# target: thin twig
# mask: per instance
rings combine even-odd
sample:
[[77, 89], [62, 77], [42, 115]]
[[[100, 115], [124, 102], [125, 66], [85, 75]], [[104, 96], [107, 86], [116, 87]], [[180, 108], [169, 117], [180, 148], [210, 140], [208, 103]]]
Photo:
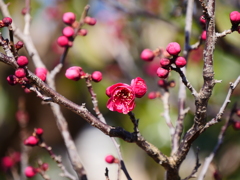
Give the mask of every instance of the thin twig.
[[53, 149], [44, 142], [42, 142], [39, 144], [39, 148], [40, 147], [46, 150], [54, 161], [56, 162], [58, 166], [61, 170], [62, 172], [61, 174], [62, 176], [67, 178], [71, 180], [76, 180], [76, 178], [67, 171], [65, 167], [62, 163], [62, 158], [60, 156], [56, 156], [52, 150]]
[[74, 38], [78, 35], [78, 31], [81, 29], [84, 24], [84, 20], [87, 15], [90, 8], [89, 4], [88, 6], [87, 4], [84, 8], [83, 12], [82, 13], [78, 24], [76, 28], [75, 27], [75, 32], [73, 38]]
[[196, 178], [196, 174], [198, 170], [201, 165], [201, 163], [199, 163], [199, 149], [197, 146], [196, 155], [196, 161], [195, 166], [191, 174], [187, 177], [182, 180], [187, 180], [192, 178]]
[[[28, 121], [28, 115], [25, 108], [25, 99], [21, 97], [20, 96], [18, 103], [18, 112], [16, 112], [22, 115], [18, 116], [18, 115], [16, 116], [20, 127], [20, 133], [19, 131], [20, 141], [23, 142], [27, 138], [28, 134], [26, 127], [27, 127]], [[29, 157], [28, 155], [29, 151], [29, 147], [25, 146], [24, 143], [21, 143], [21, 162], [20, 160], [21, 167], [20, 165], [21, 169], [20, 172], [21, 180], [26, 180], [26, 177], [24, 173], [26, 166], [27, 168]]]
[[204, 42], [202, 38], [200, 36], [199, 39], [196, 43], [191, 45], [190, 48], [190, 50], [195, 50], [199, 48], [202, 44]]
[[174, 128], [174, 127], [171, 121], [169, 109], [169, 97], [170, 95], [168, 91], [165, 91], [163, 95], [161, 97], [163, 103], [164, 111], [163, 115], [165, 119], [166, 123], [168, 126], [170, 130], [170, 133], [172, 139], [175, 131]]
[[218, 38], [221, 37], [225, 37], [227, 35], [232, 33], [234, 31], [231, 29], [227, 30], [226, 30], [220, 33], [216, 33], [216, 37]]
[[108, 175], [109, 171], [107, 167], [105, 170], [105, 174], [106, 180], [110, 180]]
[[[46, 180], [50, 180], [51, 179], [46, 173], [46, 171], [45, 171], [40, 168], [41, 170], [37, 172], [42, 176], [42, 178]], [[38, 166], [40, 167], [44, 164], [43, 163], [39, 158], [38, 162]]]
[[204, 161], [203, 167], [200, 174], [199, 175], [198, 180], [203, 180], [208, 169], [210, 164], [212, 161], [216, 153], [220, 147], [223, 142], [223, 139], [227, 129], [231, 124], [231, 119], [234, 113], [235, 113], [236, 107], [236, 102], [234, 106], [235, 107], [233, 107], [229, 116], [221, 130], [218, 137], [218, 141], [211, 154], [206, 158], [205, 159], [205, 163]]
[[134, 131], [135, 133], [139, 133], [138, 125], [139, 121], [139, 119], [136, 119], [134, 113], [130, 111], [128, 114], [134, 126]]
[[230, 83], [230, 86], [226, 97], [224, 102], [221, 107], [218, 113], [215, 118], [214, 118], [207, 123], [204, 128], [203, 131], [209, 127], [217, 123], [218, 123], [222, 116], [224, 112], [224, 111], [229, 103], [230, 103], [230, 98], [234, 90], [238, 85], [240, 81], [240, 76], [238, 76], [238, 77], [235, 81], [234, 83]]
[[181, 77], [182, 81], [186, 87], [190, 90], [191, 94], [196, 98], [198, 97], [198, 93], [197, 92], [187, 79], [185, 75], [181, 69], [179, 68], [172, 67], [172, 71], [173, 70], [179, 73], [180, 77]]
[[30, 35], [30, 26], [31, 22], [30, 7], [30, 0], [25, 0], [25, 11], [26, 9], [24, 17], [25, 23], [24, 29], [23, 32], [25, 35]]
[[94, 107], [95, 108], [93, 108], [100, 121], [104, 122], [105, 124], [106, 122], [102, 114], [99, 109], [98, 104], [98, 102], [96, 94], [93, 89], [91, 82], [91, 75], [87, 74], [85, 76], [86, 85], [90, 94], [92, 99], [92, 103]]
[[9, 32], [10, 42], [11, 50], [15, 58], [17, 56], [17, 52], [14, 45], [14, 34], [13, 29], [11, 25], [9, 25], [8, 28]]

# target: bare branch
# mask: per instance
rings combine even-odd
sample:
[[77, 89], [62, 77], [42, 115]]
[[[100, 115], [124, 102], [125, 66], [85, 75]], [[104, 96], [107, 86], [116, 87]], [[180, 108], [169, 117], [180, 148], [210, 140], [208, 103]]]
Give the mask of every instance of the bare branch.
[[232, 29], [228, 29], [230, 30], [226, 30], [220, 33], [216, 33], [216, 36], [217, 38], [226, 36], [227, 35], [232, 33], [233, 32]]
[[206, 44], [204, 52], [204, 60], [203, 75], [204, 83], [199, 93], [195, 98], [196, 109], [194, 117], [194, 123], [192, 127], [188, 130], [180, 144], [178, 149], [176, 153], [171, 157], [176, 158], [176, 164], [180, 165], [185, 158], [190, 148], [192, 143], [201, 133], [201, 131], [204, 127], [206, 123], [206, 116], [208, 101], [211, 95], [213, 88], [215, 84], [213, 66], [213, 53], [215, 45], [216, 40], [215, 33], [215, 0], [209, 0], [207, 5], [208, 9], [208, 13], [209, 17], [206, 19], [207, 32], [208, 35], [206, 40]]

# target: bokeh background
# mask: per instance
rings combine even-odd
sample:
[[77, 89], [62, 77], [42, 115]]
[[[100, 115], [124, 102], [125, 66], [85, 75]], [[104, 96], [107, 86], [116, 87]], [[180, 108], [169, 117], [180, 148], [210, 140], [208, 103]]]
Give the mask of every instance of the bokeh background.
[[[84, 81], [73, 82], [64, 77], [65, 69], [71, 66], [80, 66], [88, 73], [98, 70], [103, 73], [103, 80], [99, 83], [93, 83], [93, 87], [99, 101], [99, 106], [101, 111], [109, 124], [113, 126], [120, 126], [129, 131], [133, 131], [133, 126], [127, 115], [111, 112], [105, 107], [108, 98], [105, 94], [105, 89], [109, 86], [118, 82], [130, 83], [132, 78], [139, 77], [145, 78], [148, 88], [148, 93], [152, 91], [162, 91], [157, 85], [158, 78], [155, 73], [159, 63], [159, 58], [150, 63], [140, 60], [140, 52], [146, 48], [154, 49], [166, 47], [168, 43], [176, 41], [184, 48], [184, 37], [186, 1], [165, 0], [46, 0], [36, 0], [31, 2], [31, 13], [32, 17], [31, 34], [35, 45], [43, 61], [50, 71], [56, 66], [63, 51], [56, 43], [57, 38], [61, 35], [61, 31], [65, 26], [61, 19], [63, 12], [72, 11], [79, 19], [85, 5], [90, 4], [89, 15], [97, 19], [97, 24], [93, 26], [84, 26], [88, 31], [88, 35], [84, 37], [77, 37], [67, 56], [66, 63], [63, 69], [56, 78], [57, 91], [74, 102], [79, 104], [86, 103], [86, 107], [91, 111], [93, 107]], [[19, 99], [24, 99], [26, 110], [29, 114], [29, 121], [26, 129], [30, 136], [36, 126], [44, 129], [44, 138], [48, 145], [52, 146], [55, 153], [62, 156], [64, 164], [68, 170], [72, 171], [69, 162], [63, 140], [58, 130], [52, 113], [48, 105], [44, 105], [34, 93], [26, 94], [20, 86], [9, 86], [6, 80], [7, 76], [14, 73], [13, 69], [4, 64], [0, 64], [0, 157], [4, 157], [13, 151], [20, 151], [22, 142], [20, 138], [21, 130], [15, 116], [19, 103]], [[105, 167], [110, 169], [109, 175], [111, 180], [116, 179], [117, 166], [105, 163], [104, 159], [107, 154], [117, 155], [110, 138], [88, 124], [82, 119], [68, 110], [61, 108], [69, 124], [70, 131], [76, 142], [78, 150], [90, 180], [104, 180]], [[236, 32], [218, 40], [214, 55], [214, 61], [215, 78], [223, 82], [216, 85], [209, 103], [208, 120], [215, 117], [226, 96], [230, 82], [234, 81], [240, 73], [240, 35]], [[163, 111], [163, 105], [160, 99], [149, 100], [146, 94], [143, 98], [136, 100], [137, 105], [133, 112], [140, 119], [139, 128], [143, 136], [157, 147], [164, 153], [169, 155], [171, 146], [169, 130], [162, 115]], [[218, 170], [223, 180], [240, 180], [240, 132], [229, 127], [226, 133], [223, 144], [217, 153], [209, 169], [205, 179], [212, 180], [214, 172]], [[145, 180], [164, 180], [164, 169], [153, 161], [146, 153], [137, 146], [118, 139], [121, 146], [123, 157], [132, 179]], [[231, 98], [231, 103], [226, 110], [221, 122], [205, 131], [193, 144], [188, 156], [181, 167], [180, 172], [182, 178], [189, 175], [195, 164], [195, 149], [199, 147], [200, 162], [204, 163], [204, 158], [210, 154], [217, 142], [217, 137], [224, 123], [228, 116], [233, 103], [239, 101], [240, 88], [237, 88]], [[198, 50], [192, 51], [188, 59], [187, 78], [198, 91], [202, 85], [202, 58], [204, 44]], [[240, 4], [237, 0], [225, 1], [216, 1], [216, 28], [219, 33], [230, 28], [229, 12], [240, 9]], [[54, 179], [67, 179], [59, 177], [60, 171], [44, 150], [36, 147], [30, 148], [29, 165], [36, 166], [38, 158], [48, 163], [50, 168], [47, 174]], [[168, 80], [176, 80], [176, 87], [170, 90], [170, 115], [174, 125], [177, 118], [177, 104], [179, 76], [173, 71]], [[20, 14], [25, 5], [25, 1], [21, 0], [17, 1], [10, 1], [9, 9], [14, 22], [22, 30], [24, 26], [24, 17]], [[192, 27], [191, 44], [197, 42], [202, 30], [199, 21], [202, 11], [198, 1], [195, 1]], [[186, 132], [193, 122], [194, 102], [191, 95], [188, 91], [186, 105], [190, 110], [184, 121], [184, 131]], [[11, 179], [8, 173], [2, 170], [0, 174], [0, 179]], [[8, 36], [8, 30], [2, 27], [1, 31], [4, 37]], [[28, 56], [26, 50], [22, 49], [19, 54]], [[34, 65], [30, 62], [29, 69], [34, 71]], [[32, 179], [42, 179], [39, 174]], [[120, 179], [126, 179], [123, 173]]]

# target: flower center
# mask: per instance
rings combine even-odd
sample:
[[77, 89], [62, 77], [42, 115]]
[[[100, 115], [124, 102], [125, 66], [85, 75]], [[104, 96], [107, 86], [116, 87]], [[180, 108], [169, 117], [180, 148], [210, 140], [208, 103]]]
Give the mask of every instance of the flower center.
[[121, 90], [117, 92], [118, 93], [114, 95], [115, 99], [114, 97], [115, 101], [131, 101], [133, 98], [133, 92], [132, 94], [129, 90], [125, 89], [121, 89]]

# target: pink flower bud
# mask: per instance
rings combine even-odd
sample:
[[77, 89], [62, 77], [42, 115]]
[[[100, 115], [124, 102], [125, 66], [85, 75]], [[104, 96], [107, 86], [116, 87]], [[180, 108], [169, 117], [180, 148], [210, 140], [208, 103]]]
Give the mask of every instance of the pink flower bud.
[[6, 156], [2, 158], [1, 161], [2, 168], [6, 171], [10, 169], [14, 164], [14, 162], [12, 158], [8, 156]]
[[67, 37], [72, 37], [74, 34], [74, 29], [72, 27], [68, 26], [64, 28], [62, 32], [63, 35]]
[[15, 48], [18, 50], [22, 48], [24, 44], [22, 41], [18, 41], [15, 45]]
[[27, 8], [25, 6], [21, 11], [22, 16], [23, 15], [26, 15], [27, 11]]
[[70, 46], [69, 45], [69, 41], [67, 37], [65, 36], [60, 36], [59, 38], [58, 36], [57, 42], [59, 46], [64, 47]]
[[166, 50], [170, 55], [176, 56], [181, 52], [181, 48], [179, 44], [176, 42], [172, 42], [168, 44]]
[[18, 110], [15, 115], [16, 118], [18, 122], [22, 124], [26, 124], [29, 120], [29, 116], [27, 112], [22, 110]]
[[31, 93], [31, 90], [27, 88], [24, 88], [24, 92], [27, 93]]
[[47, 73], [47, 69], [46, 68], [38, 67], [40, 68], [36, 68], [35, 72], [36, 76], [37, 76], [43, 81], [47, 80], [46, 79]]
[[158, 81], [158, 85], [163, 88], [166, 88], [168, 84], [166, 80], [161, 79]]
[[75, 66], [68, 68], [66, 71], [65, 75], [68, 79], [72, 80], [77, 81], [82, 78], [80, 77], [85, 74], [84, 73], [81, 67]]
[[140, 56], [141, 58], [142, 59], [146, 61], [152, 61], [154, 58], [155, 57], [153, 51], [149, 49], [144, 49], [141, 54]]
[[88, 31], [85, 29], [81, 29], [78, 31], [78, 35], [85, 36], [87, 35]]
[[240, 121], [235, 121], [233, 124], [233, 128], [236, 130], [240, 130]]
[[201, 18], [199, 19], [202, 25], [205, 25], [206, 24], [206, 20], [203, 15], [199, 17]]
[[44, 171], [47, 171], [49, 167], [50, 166], [46, 163], [44, 163], [41, 165], [41, 169]]
[[165, 68], [169, 67], [171, 63], [170, 59], [164, 58], [160, 60], [160, 66], [164, 68]]
[[76, 18], [75, 14], [71, 12], [66, 12], [65, 14], [64, 12], [62, 19], [65, 24], [70, 25], [71, 25], [75, 22]]
[[236, 114], [239, 118], [240, 116], [240, 109], [237, 109], [236, 112]]
[[169, 71], [169, 70], [159, 67], [157, 70], [157, 75], [159, 78], [163, 78], [164, 79], [168, 77]]
[[105, 157], [105, 161], [110, 164], [114, 163], [115, 159], [115, 157], [111, 155], [109, 155]]
[[158, 96], [156, 96], [156, 92], [151, 92], [148, 94], [148, 98], [150, 99], [154, 99]]
[[201, 35], [201, 39], [204, 40], [206, 40], [207, 36], [206, 30], [204, 30]]
[[29, 136], [24, 142], [25, 145], [32, 146], [36, 146], [38, 144], [39, 140], [34, 136]]
[[19, 68], [15, 70], [15, 76], [19, 78], [23, 78], [26, 77], [26, 70], [23, 68]]
[[24, 172], [26, 176], [26, 177], [31, 178], [35, 176], [37, 172], [38, 171], [34, 168], [30, 166], [29, 166], [27, 167], [26, 167]]
[[176, 58], [175, 63], [178, 68], [181, 68], [185, 66], [187, 62], [185, 58], [180, 56]]
[[95, 25], [97, 21], [96, 20], [96, 19], [88, 16], [86, 18], [85, 16], [84, 22], [89, 25]]
[[17, 59], [17, 64], [22, 67], [25, 66], [29, 65], [28, 64], [28, 60], [26, 56], [19, 56]]
[[7, 77], [7, 81], [11, 86], [12, 84], [12, 86], [17, 84], [17, 77], [14, 75], [10, 75]]
[[144, 96], [147, 91], [147, 87], [145, 82], [142, 78], [138, 77], [136, 78], [131, 81], [131, 85], [134, 92], [135, 92], [135, 96], [138, 98], [140, 98]]
[[168, 82], [168, 86], [172, 88], [175, 87], [176, 84], [174, 80]]
[[230, 13], [230, 20], [233, 26], [234, 25], [238, 25], [240, 22], [240, 13], [238, 11], [234, 11]]
[[96, 82], [100, 82], [102, 79], [102, 73], [99, 71], [94, 71], [91, 76], [93, 81]]
[[42, 128], [37, 128], [36, 127], [35, 132], [38, 136], [41, 136], [43, 133], [44, 132]]
[[3, 22], [5, 26], [7, 26], [11, 25], [12, 21], [12, 18], [8, 17], [6, 17], [2, 19], [2, 23]]

